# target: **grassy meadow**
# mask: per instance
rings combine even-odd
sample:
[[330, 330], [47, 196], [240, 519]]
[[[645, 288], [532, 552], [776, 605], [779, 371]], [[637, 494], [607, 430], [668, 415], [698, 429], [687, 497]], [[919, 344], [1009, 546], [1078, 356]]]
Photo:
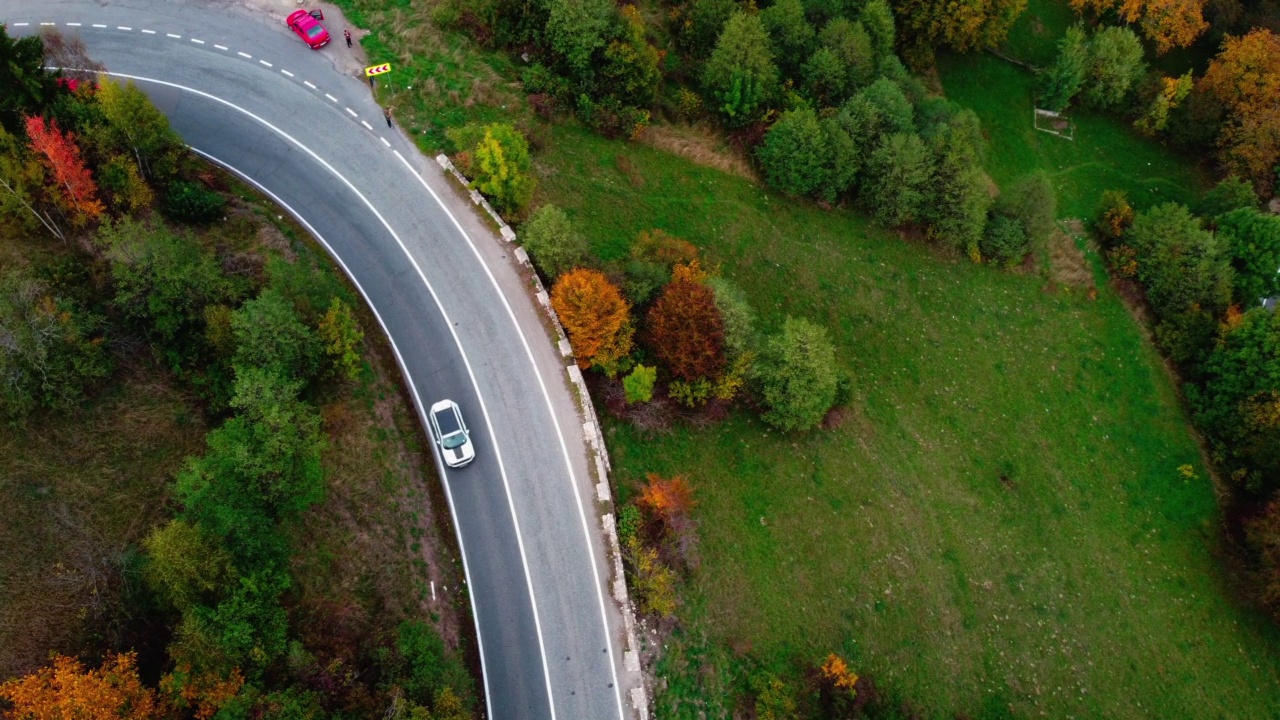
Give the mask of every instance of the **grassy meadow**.
[[1190, 203], [1211, 184], [1208, 177], [1194, 167], [1190, 160], [1156, 142], [1142, 138], [1123, 119], [1084, 111], [1070, 113], [1074, 126], [1074, 139], [1069, 140], [1036, 130], [1033, 124], [1034, 75], [1029, 71], [987, 53], [941, 57], [938, 70], [947, 97], [976, 112], [988, 141], [986, 171], [1002, 187], [1032, 172], [1044, 171], [1058, 192], [1059, 216], [1066, 218], [1093, 218], [1101, 195], [1106, 190], [1124, 190], [1137, 209], [1169, 201]]
[[856, 215], [790, 202], [734, 177], [639, 146], [610, 142], [568, 125], [556, 129], [540, 161], [557, 170], [542, 176], [543, 199], [566, 207], [605, 257], [619, 257], [638, 231], [655, 226], [677, 233], [702, 247], [709, 263], [742, 286], [770, 330], [787, 314], [808, 316], [830, 329], [842, 362], [855, 379], [856, 397], [838, 427], [805, 435], [780, 435], [744, 414], [705, 429], [680, 427], [668, 435], [644, 436], [624, 424], [610, 423], [608, 436], [622, 496], [648, 473], [687, 475], [698, 491], [702, 564], [688, 585], [682, 615], [687, 643], [664, 668], [673, 689], [660, 699], [659, 717], [695, 717], [706, 696], [726, 681], [707, 668], [731, 675], [742, 654], [787, 666], [842, 651], [890, 692], [910, 700], [927, 714], [1012, 712], [1018, 717], [1280, 717], [1280, 660], [1267, 646], [1277, 638], [1266, 621], [1236, 606], [1219, 572], [1217, 511], [1212, 486], [1161, 361], [1111, 290], [1051, 289], [1040, 276], [991, 270], [873, 228]]

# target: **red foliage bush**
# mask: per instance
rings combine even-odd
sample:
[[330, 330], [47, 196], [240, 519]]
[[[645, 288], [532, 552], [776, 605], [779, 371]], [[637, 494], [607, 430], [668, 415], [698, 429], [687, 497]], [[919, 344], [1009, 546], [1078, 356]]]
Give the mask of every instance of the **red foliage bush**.
[[678, 281], [668, 284], [650, 310], [647, 319], [647, 338], [649, 346], [675, 378], [685, 381], [719, 377], [726, 364], [723, 320], [715, 303], [714, 293], [707, 285], [686, 281]]
[[696, 527], [691, 512], [696, 503], [693, 497], [693, 489], [683, 476], [677, 476], [667, 479], [651, 473], [636, 502], [647, 521], [646, 533], [650, 544], [659, 546], [663, 552], [665, 561], [670, 565], [682, 565], [687, 568], [696, 567], [698, 563]]
[[38, 153], [52, 177], [52, 192], [62, 200], [62, 204], [71, 214], [74, 222], [78, 225], [97, 217], [104, 211], [104, 207], [97, 197], [97, 187], [81, 156], [80, 150], [73, 134], [61, 132], [53, 121], [47, 122], [40, 116], [25, 117], [25, 128], [30, 139], [31, 148]]

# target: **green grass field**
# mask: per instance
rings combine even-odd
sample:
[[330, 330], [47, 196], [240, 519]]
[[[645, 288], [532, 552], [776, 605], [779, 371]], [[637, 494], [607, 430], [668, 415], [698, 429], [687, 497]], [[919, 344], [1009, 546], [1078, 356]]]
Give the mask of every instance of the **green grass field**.
[[1102, 192], [1113, 189], [1124, 190], [1135, 207], [1141, 208], [1167, 201], [1190, 203], [1209, 183], [1187, 158], [1137, 134], [1123, 119], [1086, 112], [1071, 113], [1075, 125], [1073, 141], [1035, 130], [1033, 123], [1034, 76], [1028, 71], [989, 54], [974, 54], [940, 57], [939, 72], [947, 96], [978, 114], [989, 142], [985, 169], [1002, 187], [1024, 175], [1041, 170], [1047, 172], [1059, 195], [1059, 217], [1093, 218]]
[[[939, 57], [938, 70], [946, 96], [977, 112], [990, 145], [985, 169], [1002, 186], [1031, 172], [1047, 171], [1059, 194], [1059, 217], [1092, 218], [1102, 192], [1113, 189], [1126, 191], [1135, 207], [1141, 208], [1167, 201], [1189, 203], [1212, 182], [1196, 165], [1199, 159], [1186, 156], [1138, 134], [1124, 118], [1073, 109], [1068, 113], [1075, 124], [1073, 141], [1035, 130], [1033, 123], [1035, 76], [1031, 71], [987, 53], [972, 53], [964, 55], [944, 54]], [[1079, 18], [1064, 0], [1031, 0], [1001, 48], [1002, 53], [1043, 68], [1052, 65], [1058, 53], [1057, 42]], [[1200, 74], [1208, 57], [1205, 42], [1186, 50], [1176, 50], [1155, 61], [1165, 73], [1179, 74], [1195, 63]]]
[[[787, 313], [813, 318], [831, 329], [843, 363], [856, 379], [857, 399], [839, 429], [784, 437], [741, 415], [705, 430], [686, 428], [652, 439], [614, 422], [608, 429], [621, 495], [648, 473], [687, 474], [698, 490], [703, 563], [688, 585], [682, 618], [691, 636], [706, 635], [714, 655], [736, 648], [757, 657], [814, 662], [831, 649], [849, 653], [859, 670], [932, 714], [1012, 705], [1019, 716], [1138, 718], [1280, 717], [1280, 662], [1268, 646], [1276, 637], [1265, 621], [1239, 609], [1222, 583], [1214, 493], [1168, 377], [1126, 310], [1112, 293], [1048, 292], [1040, 277], [993, 271], [878, 232], [854, 215], [788, 202], [746, 182], [639, 146], [609, 142], [567, 125], [557, 129], [540, 162], [557, 170], [542, 177], [543, 199], [567, 207], [604, 256], [619, 256], [640, 229], [661, 226], [702, 246], [710, 263], [744, 287], [770, 329]], [[717, 684], [693, 662], [668, 682], [697, 698]]]

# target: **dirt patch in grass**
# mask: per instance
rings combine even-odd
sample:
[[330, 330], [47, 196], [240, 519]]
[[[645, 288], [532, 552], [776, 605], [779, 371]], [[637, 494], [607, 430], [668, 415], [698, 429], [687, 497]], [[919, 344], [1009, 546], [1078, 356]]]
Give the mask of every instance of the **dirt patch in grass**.
[[725, 145], [722, 137], [710, 128], [697, 125], [652, 125], [641, 134], [639, 142], [659, 150], [676, 155], [698, 165], [713, 168], [758, 183], [760, 179], [747, 158]]
[[1049, 277], [1052, 282], [1070, 287], [1091, 288], [1095, 286], [1092, 267], [1084, 253], [1079, 247], [1075, 237], [1059, 230], [1054, 232], [1048, 243]]

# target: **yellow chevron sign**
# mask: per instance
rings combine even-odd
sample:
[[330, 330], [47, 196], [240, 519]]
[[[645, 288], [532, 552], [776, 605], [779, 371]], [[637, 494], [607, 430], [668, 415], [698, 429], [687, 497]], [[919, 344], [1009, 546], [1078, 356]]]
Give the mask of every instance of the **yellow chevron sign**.
[[391, 72], [391, 63], [384, 63], [364, 68], [364, 72], [367, 77], [371, 77]]

